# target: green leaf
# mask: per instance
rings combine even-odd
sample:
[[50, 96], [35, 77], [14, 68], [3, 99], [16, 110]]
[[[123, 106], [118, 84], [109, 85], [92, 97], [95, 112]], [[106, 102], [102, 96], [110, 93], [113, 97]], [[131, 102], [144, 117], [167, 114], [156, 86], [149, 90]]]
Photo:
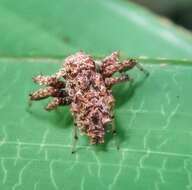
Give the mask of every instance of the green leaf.
[[0, 185], [1, 189], [31, 189], [35, 188], [40, 189], [76, 189], [80, 188], [89, 189], [124, 189], [125, 186], [131, 189], [153, 189], [157, 188], [162, 189], [184, 189], [184, 187], [190, 187], [190, 178], [192, 166], [191, 125], [192, 120], [191, 113], [191, 105], [190, 82], [192, 78], [191, 74], [192, 70], [191, 63], [176, 64], [164, 61], [157, 63], [149, 62], [143, 66], [150, 71], [150, 76], [146, 79], [141, 72], [135, 69], [129, 73], [136, 80], [131, 87], [128, 83], [116, 86], [113, 90], [116, 99], [115, 116], [115, 120], [121, 147], [119, 151], [117, 150], [110, 132], [106, 134], [106, 143], [102, 146], [95, 147], [89, 146], [86, 136], [80, 136], [78, 143], [76, 154], [71, 154], [71, 148], [73, 124], [72, 118], [68, 108], [61, 108], [52, 112], [47, 112], [42, 109], [46, 105], [47, 101], [34, 102], [31, 109], [27, 108], [27, 97], [30, 90], [37, 89], [37, 85], [32, 85], [31, 77], [41, 72], [47, 74], [55, 72], [59, 66], [59, 60], [37, 59], [0, 59], [1, 69], [1, 101], [0, 110], [1, 120], [0, 137], [1, 141], [0, 152], [1, 157], [0, 172]]
[[7, 0], [0, 0], [0, 37], [1, 35], [0, 51], [1, 55], [16, 56], [63, 56], [79, 49], [92, 53], [105, 54], [115, 50], [120, 50], [131, 56], [165, 57], [170, 58], [192, 58], [192, 40], [191, 35], [187, 34], [184, 30], [178, 29], [164, 19], [159, 19], [147, 11], [131, 3], [120, 0], [96, 0], [92, 1], [88, 0], [57, 0], [57, 2], [49, 0], [19, 0], [15, 1]]
[[[151, 189], [164, 190], [168, 189], [183, 190], [192, 188], [192, 145], [191, 140], [192, 134], [191, 125], [192, 121], [191, 104], [192, 56], [192, 40], [191, 35], [157, 17], [145, 10], [131, 3], [119, 0], [97, 0], [93, 1], [87, 0], [59, 0], [55, 1], [47, 0], [19, 0], [15, 1], [0, 0], [0, 62], [1, 68], [0, 77], [1, 81], [0, 104], [0, 189], [6, 190], [35, 189], [59, 190], [68, 189], [106, 189], [113, 190], [120, 189], [147, 190]], [[106, 134], [105, 144], [100, 146], [90, 146], [85, 136], [79, 136], [76, 154], [71, 154], [73, 120], [68, 107], [63, 107], [51, 112], [47, 112], [43, 109], [48, 100], [34, 102], [29, 110], [28, 105], [28, 93], [40, 87], [32, 83], [32, 77], [41, 73], [46, 74], [51, 74], [57, 71], [66, 55], [81, 49], [96, 56], [103, 56], [114, 50], [121, 50], [124, 57], [136, 57], [151, 74], [147, 79], [143, 74], [136, 69], [129, 72], [134, 81], [133, 85], [126, 83], [114, 87], [113, 93], [116, 100], [115, 111], [115, 122], [118, 133], [117, 139], [120, 143], [120, 150], [116, 150], [115, 141], [110, 133]]]

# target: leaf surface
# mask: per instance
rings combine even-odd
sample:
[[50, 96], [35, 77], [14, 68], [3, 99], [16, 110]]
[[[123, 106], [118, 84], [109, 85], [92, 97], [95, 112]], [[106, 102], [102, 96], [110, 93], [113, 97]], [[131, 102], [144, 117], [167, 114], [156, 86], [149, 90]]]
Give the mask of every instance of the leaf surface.
[[[59, 0], [55, 1], [47, 0], [0, 0], [0, 7], [0, 88], [0, 189], [7, 190], [33, 189], [38, 190], [45, 189], [49, 190], [78, 189], [105, 189], [114, 190], [118, 189], [149, 190], [166, 190], [170, 189], [181, 190], [192, 188], [192, 133], [191, 126], [192, 120], [191, 109], [192, 105], [191, 100], [192, 60], [192, 36], [185, 31], [154, 15], [148, 11], [129, 2], [118, 0]], [[47, 112], [43, 109], [49, 100], [37, 102], [29, 109], [27, 100], [29, 92], [39, 88], [30, 80], [34, 76], [40, 74], [51, 74], [57, 71], [66, 56], [81, 49], [95, 56], [104, 56], [115, 50], [121, 50], [124, 57], [137, 57], [144, 66], [151, 73], [147, 79], [136, 69], [129, 72], [134, 81], [133, 85], [126, 83], [114, 87], [113, 93], [116, 100], [115, 111], [115, 121], [118, 133], [117, 138], [120, 144], [120, 150], [116, 150], [115, 141], [110, 133], [106, 133], [105, 145], [99, 146], [90, 146], [85, 136], [79, 136], [76, 154], [71, 155], [73, 120], [68, 107], [63, 107], [51, 112]]]
[[0, 113], [1, 117], [0, 140], [1, 138], [0, 149], [1, 160], [0, 169], [0, 185], [2, 189], [22, 189], [26, 188], [47, 189], [76, 189], [81, 187], [83, 189], [123, 189], [125, 186], [131, 189], [153, 189], [157, 188], [162, 189], [182, 189], [190, 187], [190, 178], [192, 166], [191, 125], [192, 120], [191, 113], [191, 96], [190, 92], [191, 88], [189, 83], [192, 79], [192, 70], [191, 63], [175, 64], [171, 62], [163, 62], [156, 63], [145, 61], [144, 67], [149, 70], [150, 76], [146, 79], [136, 68], [129, 73], [136, 80], [132, 86], [127, 83], [116, 86], [113, 90], [116, 99], [115, 116], [116, 125], [120, 142], [120, 151], [117, 150], [113, 139], [110, 133], [106, 133], [106, 143], [102, 146], [95, 147], [89, 145], [86, 136], [80, 136], [79, 139], [76, 154], [71, 154], [71, 148], [73, 124], [72, 118], [67, 107], [63, 107], [51, 112], [44, 111], [43, 108], [46, 104], [47, 100], [34, 103], [31, 108], [27, 108], [27, 96], [30, 90], [37, 89], [37, 86], [32, 84], [31, 77], [40, 72], [47, 74], [57, 71], [59, 66], [60, 60], [27, 59], [1, 59], [1, 96]]

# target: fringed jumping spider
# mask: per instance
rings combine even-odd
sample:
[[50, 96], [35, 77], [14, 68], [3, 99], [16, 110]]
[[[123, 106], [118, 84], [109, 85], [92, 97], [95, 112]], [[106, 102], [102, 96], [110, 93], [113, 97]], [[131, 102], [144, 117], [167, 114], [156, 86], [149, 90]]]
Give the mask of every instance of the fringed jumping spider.
[[[112, 123], [112, 133], [115, 134], [116, 132], [115, 126], [113, 121], [114, 117], [113, 112], [114, 100], [111, 89], [112, 85], [125, 81], [131, 81], [132, 79], [125, 72], [131, 69], [135, 66], [140, 70], [144, 72], [147, 77], [148, 72], [139, 65], [136, 60], [132, 59], [126, 60], [122, 62], [119, 61], [119, 55], [116, 51], [102, 60], [95, 60], [89, 55], [82, 52], [79, 52], [66, 58], [62, 66], [58, 72], [50, 76], [44, 76], [40, 75], [33, 78], [33, 81], [44, 87], [30, 94], [30, 101], [39, 100], [49, 97], [53, 97], [45, 109], [49, 111], [54, 109], [59, 106], [69, 105], [74, 119], [74, 139], [72, 153], [74, 153], [77, 136], [77, 128], [79, 128], [81, 133], [88, 136], [91, 144], [99, 144], [104, 143], [105, 130], [108, 123]], [[114, 77], [113, 74], [117, 72], [121, 73], [119, 77]]]

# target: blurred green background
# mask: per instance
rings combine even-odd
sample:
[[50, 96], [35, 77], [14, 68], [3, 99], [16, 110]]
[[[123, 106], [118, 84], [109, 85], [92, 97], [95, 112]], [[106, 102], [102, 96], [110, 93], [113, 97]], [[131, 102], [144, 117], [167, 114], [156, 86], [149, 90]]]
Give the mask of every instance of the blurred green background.
[[[59, 0], [55, 1], [49, 0], [0, 0], [0, 90], [0, 190], [41, 190], [45, 189], [49, 190], [102, 189], [117, 190], [121, 189], [142, 190], [167, 190], [171, 189], [180, 190], [192, 190], [192, 131], [191, 127], [192, 119], [191, 110], [192, 105], [191, 101], [192, 89], [191, 85], [192, 75], [192, 37], [190, 32], [164, 18], [158, 16], [147, 9], [131, 1], [117, 0]], [[71, 155], [73, 120], [68, 107], [63, 107], [48, 113], [43, 108], [49, 100], [35, 102], [30, 110], [27, 105], [29, 92], [39, 88], [31, 82], [32, 77], [41, 73], [45, 75], [51, 74], [57, 71], [66, 56], [80, 50], [89, 53], [95, 57], [103, 57], [119, 49], [123, 58], [135, 57], [151, 74], [146, 80], [141, 72], [135, 69], [130, 71], [130, 76], [134, 78], [134, 82], [132, 86], [127, 83], [118, 85], [112, 90], [116, 100], [115, 111], [115, 118], [120, 146], [120, 150], [116, 149], [111, 133], [106, 133], [105, 144], [100, 146], [90, 146], [85, 136], [79, 136], [76, 154]], [[168, 5], [155, 3], [158, 10], [166, 9]], [[176, 5], [181, 5], [178, 1]]]
[[145, 6], [159, 14], [165, 16], [169, 18], [174, 22], [186, 28], [191, 30], [192, 28], [192, 1], [190, 0], [176, 0], [172, 1], [162, 0], [161, 1], [155, 0], [132, 0], [132, 1], [140, 4]]

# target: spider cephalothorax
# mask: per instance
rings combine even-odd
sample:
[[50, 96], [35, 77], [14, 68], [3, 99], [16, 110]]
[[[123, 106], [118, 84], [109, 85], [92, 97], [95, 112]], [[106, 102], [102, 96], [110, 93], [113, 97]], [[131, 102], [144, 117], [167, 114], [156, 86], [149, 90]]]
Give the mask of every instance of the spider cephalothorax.
[[[121, 82], [130, 80], [129, 76], [124, 72], [132, 68], [136, 65], [141, 70], [145, 72], [140, 65], [138, 65], [136, 61], [132, 59], [124, 61], [120, 64], [118, 52], [114, 52], [109, 56], [102, 60], [98, 61], [95, 60], [90, 56], [82, 52], [79, 52], [66, 58], [60, 70], [56, 73], [50, 76], [44, 76], [40, 75], [33, 78], [33, 82], [46, 86], [30, 94], [30, 100], [39, 100], [51, 96], [52, 98], [46, 107], [46, 110], [51, 110], [57, 107], [57, 106], [70, 105], [71, 111], [74, 118], [75, 124], [75, 129], [78, 128], [80, 129], [81, 133], [86, 134], [90, 139], [90, 144], [99, 144], [104, 142], [104, 138], [106, 125], [112, 121], [114, 117], [113, 112], [114, 99], [110, 90], [113, 85]], [[121, 76], [117, 77], [111, 76], [116, 72], [119, 72]], [[115, 132], [114, 126], [112, 128], [113, 132]], [[75, 135], [76, 138], [76, 132]]]

